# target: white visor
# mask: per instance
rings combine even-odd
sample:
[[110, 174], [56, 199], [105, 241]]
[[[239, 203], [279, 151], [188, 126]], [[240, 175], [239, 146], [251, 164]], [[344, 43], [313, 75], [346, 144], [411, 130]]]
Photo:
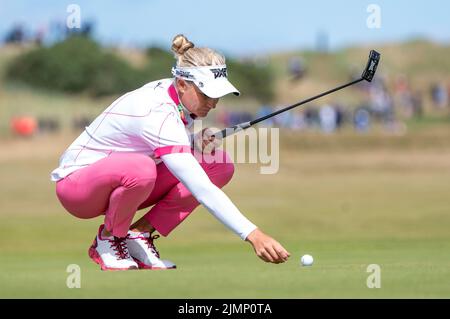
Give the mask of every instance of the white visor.
[[172, 73], [175, 77], [185, 79], [183, 80], [194, 82], [201, 91], [210, 98], [219, 98], [227, 94], [232, 93], [239, 96], [240, 92], [227, 80], [227, 69], [226, 65], [216, 65], [212, 66], [192, 67], [172, 67]]

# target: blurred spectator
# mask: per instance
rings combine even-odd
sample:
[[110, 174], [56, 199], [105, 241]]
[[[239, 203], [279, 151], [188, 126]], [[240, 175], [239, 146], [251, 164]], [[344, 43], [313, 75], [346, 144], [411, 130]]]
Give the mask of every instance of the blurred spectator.
[[241, 112], [236, 112], [234, 111], [229, 113], [229, 126], [235, 125], [238, 124], [249, 121], [251, 121], [253, 118], [251, 113], [245, 111]]
[[409, 82], [407, 78], [404, 74], [400, 74], [396, 79], [394, 86], [395, 95], [396, 94], [402, 94], [407, 91], [409, 90]]
[[419, 91], [415, 91], [412, 95], [412, 101], [413, 113], [415, 117], [422, 117], [423, 113], [423, 100], [422, 95]]
[[397, 77], [394, 87], [394, 97], [397, 104], [400, 110], [401, 114], [406, 118], [410, 118], [414, 115], [415, 111], [413, 97], [410, 87], [409, 81], [405, 75], [401, 75]]
[[46, 32], [47, 30], [45, 25], [41, 25], [37, 30], [34, 37], [34, 41], [36, 45], [41, 46], [43, 43], [46, 36]]
[[316, 106], [312, 106], [306, 109], [305, 109], [304, 113], [305, 121], [306, 123], [309, 128], [313, 128], [319, 126], [320, 124], [319, 120], [319, 116], [318, 111]]
[[87, 116], [79, 115], [73, 119], [72, 124], [73, 129], [77, 131], [82, 130], [83, 130], [88, 126], [89, 126], [93, 119]]
[[289, 73], [292, 81], [297, 81], [303, 78], [306, 72], [305, 64], [303, 59], [300, 57], [296, 56], [290, 58], [288, 64]]
[[436, 83], [432, 85], [431, 89], [431, 93], [432, 99], [434, 106], [438, 107], [439, 108], [443, 108], [447, 106], [448, 104], [448, 98], [449, 100], [447, 89], [443, 83]]
[[7, 32], [5, 39], [5, 43], [15, 43], [20, 44], [24, 42], [25, 40], [25, 34], [24, 27], [22, 24], [16, 23], [9, 32]]
[[89, 38], [91, 38], [95, 26], [93, 21], [86, 21], [84, 19], [80, 29], [74, 28], [66, 28], [66, 36], [68, 37], [74, 35], [80, 35]]
[[291, 126], [290, 128], [294, 130], [303, 130], [307, 129], [307, 126], [304, 114], [302, 111], [293, 111], [292, 118]]
[[95, 25], [93, 21], [87, 21], [83, 23], [81, 30], [81, 34], [84, 36], [88, 37], [92, 37], [92, 35], [94, 28]]
[[[289, 111], [285, 112], [284, 112], [273, 117], [273, 122], [276, 127], [282, 127], [289, 128], [291, 125], [292, 117]], [[278, 111], [284, 108], [284, 106], [279, 106], [275, 107], [274, 111]]]
[[[258, 110], [256, 116], [256, 118], [259, 118], [270, 114], [274, 111], [271, 106], [266, 105], [262, 105]], [[262, 126], [267, 127], [272, 127], [274, 124], [274, 119], [273, 117], [261, 122], [261, 124]]]
[[325, 105], [320, 108], [319, 112], [319, 116], [320, 124], [322, 131], [326, 133], [331, 133], [335, 131], [336, 129], [336, 122], [337, 116], [336, 111], [333, 106], [329, 105]]
[[56, 118], [49, 117], [45, 117], [43, 118], [39, 118], [38, 121], [39, 132], [43, 133], [46, 132], [53, 133], [59, 131], [60, 127], [60, 124]]
[[51, 44], [62, 41], [65, 39], [65, 32], [66, 27], [64, 22], [59, 20], [55, 20], [50, 23], [50, 24], [47, 41]]
[[370, 126], [370, 115], [369, 111], [365, 108], [363, 107], [359, 107], [361, 108], [356, 109], [354, 114], [353, 121], [354, 127], [356, 131], [361, 132], [367, 132]]
[[344, 123], [345, 117], [345, 112], [342, 106], [340, 105], [336, 105], [335, 109], [336, 111], [336, 128], [339, 129], [341, 128]]
[[387, 122], [391, 120], [394, 116], [393, 103], [392, 99], [388, 91], [384, 82], [380, 77], [378, 80], [373, 81], [369, 91], [370, 101], [370, 110], [377, 119], [383, 122]]

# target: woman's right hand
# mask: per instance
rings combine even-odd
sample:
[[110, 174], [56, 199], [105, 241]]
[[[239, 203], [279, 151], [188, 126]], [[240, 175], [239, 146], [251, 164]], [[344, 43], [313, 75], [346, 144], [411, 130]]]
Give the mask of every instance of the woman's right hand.
[[254, 249], [257, 256], [266, 262], [277, 263], [275, 264], [282, 263], [288, 260], [290, 253], [279, 243], [275, 240], [269, 236], [265, 234], [257, 228], [253, 231], [247, 236], [246, 241], [250, 242]]
[[194, 135], [194, 147], [200, 152], [204, 154], [209, 154], [213, 153], [216, 148], [220, 147], [221, 143], [222, 145], [222, 140], [219, 138], [215, 137], [215, 133], [220, 132], [218, 129], [210, 128], [205, 128], [202, 130]]

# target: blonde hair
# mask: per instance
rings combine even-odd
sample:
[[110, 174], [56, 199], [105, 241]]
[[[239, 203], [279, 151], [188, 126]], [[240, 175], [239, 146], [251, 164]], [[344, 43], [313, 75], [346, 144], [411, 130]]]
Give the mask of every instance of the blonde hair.
[[182, 34], [177, 34], [173, 39], [171, 48], [174, 53], [177, 63], [176, 62], [177, 67], [189, 67], [202, 66], [221, 65], [225, 64], [225, 60], [224, 56], [217, 52], [209, 48], [198, 48]]

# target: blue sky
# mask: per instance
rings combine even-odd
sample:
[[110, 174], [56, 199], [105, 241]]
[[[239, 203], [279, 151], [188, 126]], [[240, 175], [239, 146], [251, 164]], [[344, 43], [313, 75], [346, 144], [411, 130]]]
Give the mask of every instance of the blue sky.
[[[319, 33], [326, 34], [331, 49], [360, 44], [400, 41], [419, 36], [445, 43], [450, 43], [450, 1], [440, 0], [415, 1], [397, 0], [350, 0], [334, 1], [330, 0], [300, 1], [291, 0], [259, 1], [230, 0], [226, 1], [131, 0], [127, 1], [109, 0], [73, 0], [69, 1], [53, 0], [30, 1], [18, 0], [0, 0], [0, 36], [4, 36], [5, 32], [17, 21], [28, 24], [30, 30], [58, 19], [64, 23], [69, 14], [65, 11], [68, 5], [73, 3], [80, 5], [82, 22], [90, 19], [96, 22], [95, 37], [106, 43], [143, 46], [151, 44], [158, 44], [168, 47], [173, 36], [178, 33], [184, 33], [195, 43], [200, 46], [210, 46], [228, 54], [245, 55], [295, 49], [314, 48]], [[369, 29], [365, 23], [369, 15], [366, 8], [371, 4], [377, 4], [381, 10], [381, 29]]]

